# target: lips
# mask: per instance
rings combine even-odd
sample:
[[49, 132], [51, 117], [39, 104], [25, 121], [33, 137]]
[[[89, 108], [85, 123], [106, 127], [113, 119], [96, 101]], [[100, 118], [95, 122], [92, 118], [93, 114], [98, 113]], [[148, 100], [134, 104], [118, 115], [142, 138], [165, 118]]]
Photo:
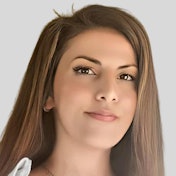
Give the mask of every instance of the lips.
[[102, 121], [109, 122], [111, 122], [117, 119], [118, 117], [110, 112], [104, 111], [96, 111], [94, 112], [85, 112], [86, 114], [92, 118]]

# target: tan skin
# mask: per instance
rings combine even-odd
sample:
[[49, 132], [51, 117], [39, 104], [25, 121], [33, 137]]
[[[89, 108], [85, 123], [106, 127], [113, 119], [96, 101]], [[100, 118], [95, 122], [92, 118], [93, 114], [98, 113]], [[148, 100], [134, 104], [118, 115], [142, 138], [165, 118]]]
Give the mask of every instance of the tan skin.
[[[120, 141], [128, 129], [132, 121], [135, 112], [137, 97], [135, 86], [135, 80], [137, 77], [137, 65], [134, 52], [128, 41], [120, 34], [112, 29], [102, 28], [89, 30], [80, 34], [68, 42], [68, 46], [58, 66], [54, 81], [54, 91], [53, 96], [48, 97], [45, 108], [49, 110], [54, 108], [57, 133], [56, 145], [52, 154], [45, 164], [50, 171], [56, 176], [77, 176], [81, 175], [88, 176], [113, 176], [109, 161], [109, 157], [111, 148]], [[31, 172], [30, 176], [43, 175], [47, 175], [46, 171], [40, 166]]]

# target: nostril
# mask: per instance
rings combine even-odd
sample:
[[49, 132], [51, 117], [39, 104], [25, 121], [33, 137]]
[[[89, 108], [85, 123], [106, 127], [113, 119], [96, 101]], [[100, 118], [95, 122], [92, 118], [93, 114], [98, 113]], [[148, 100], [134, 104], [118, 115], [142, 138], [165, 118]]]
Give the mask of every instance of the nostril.
[[118, 100], [118, 99], [117, 95], [113, 92], [97, 92], [95, 98], [97, 101], [102, 101], [113, 102], [117, 102]]
[[[108, 100], [103, 96], [99, 98], [102, 100]], [[117, 101], [117, 99], [116, 98], [113, 98], [109, 101], [113, 100], [111, 101]]]
[[101, 98], [101, 99], [105, 100], [106, 99], [103, 95]]
[[116, 101], [116, 98], [113, 98], [112, 101]]

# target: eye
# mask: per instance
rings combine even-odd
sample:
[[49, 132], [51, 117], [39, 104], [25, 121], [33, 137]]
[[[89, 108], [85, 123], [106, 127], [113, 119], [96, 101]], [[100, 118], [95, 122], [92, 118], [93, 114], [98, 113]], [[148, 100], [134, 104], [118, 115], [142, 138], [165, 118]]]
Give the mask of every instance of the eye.
[[92, 70], [92, 68], [85, 66], [78, 66], [73, 68], [74, 72], [76, 72], [78, 74], [82, 74], [91, 75], [95, 75], [95, 74]]
[[125, 80], [129, 81], [133, 81], [135, 79], [132, 75], [128, 74], [121, 74], [119, 78]]

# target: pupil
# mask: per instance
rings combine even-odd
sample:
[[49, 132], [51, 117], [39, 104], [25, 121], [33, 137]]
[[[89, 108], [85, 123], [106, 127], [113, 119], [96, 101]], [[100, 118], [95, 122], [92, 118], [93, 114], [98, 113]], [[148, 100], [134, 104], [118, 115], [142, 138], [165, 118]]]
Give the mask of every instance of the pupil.
[[83, 73], [88, 73], [88, 70], [87, 69], [83, 69], [82, 72]]

